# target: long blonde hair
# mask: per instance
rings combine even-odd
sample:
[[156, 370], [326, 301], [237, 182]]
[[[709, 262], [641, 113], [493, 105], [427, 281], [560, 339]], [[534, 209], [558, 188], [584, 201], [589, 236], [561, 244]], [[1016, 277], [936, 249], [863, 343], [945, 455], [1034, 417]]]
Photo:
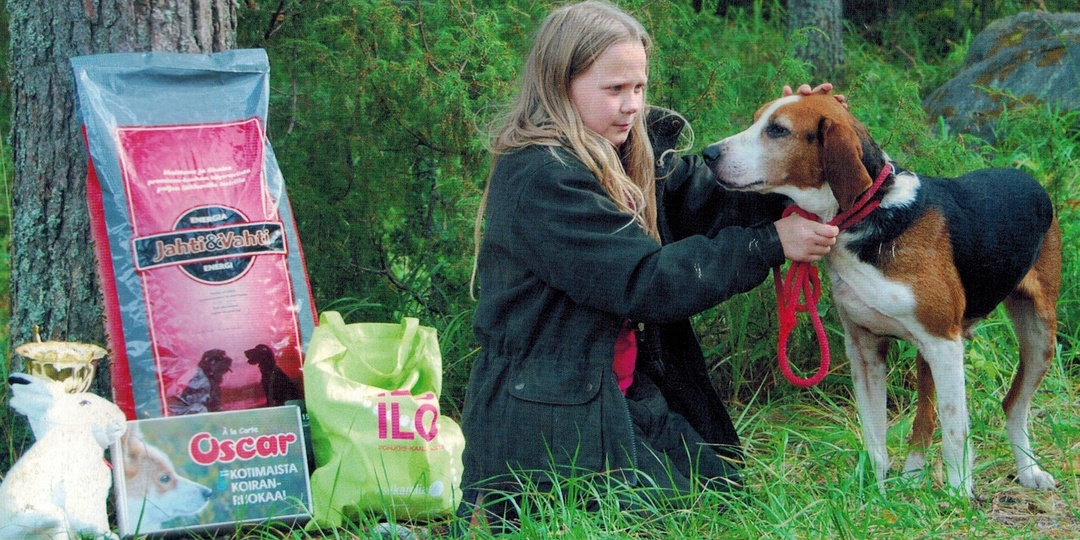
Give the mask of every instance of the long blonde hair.
[[[498, 125], [490, 142], [493, 155], [492, 171], [498, 156], [510, 150], [534, 144], [566, 147], [593, 173], [617, 207], [632, 216], [632, 220], [650, 236], [660, 241], [656, 220], [655, 179], [652, 150], [647, 134], [644, 118], [647, 106], [636, 116], [627, 139], [620, 149], [585, 127], [570, 98], [571, 81], [589, 70], [600, 55], [613, 45], [629, 42], [642, 44], [648, 55], [652, 42], [649, 34], [635, 18], [606, 1], [587, 1], [562, 7], [551, 12], [541, 25], [523, 69], [520, 90], [508, 113]], [[475, 224], [474, 239], [478, 256], [482, 225], [490, 181], [480, 204]]]

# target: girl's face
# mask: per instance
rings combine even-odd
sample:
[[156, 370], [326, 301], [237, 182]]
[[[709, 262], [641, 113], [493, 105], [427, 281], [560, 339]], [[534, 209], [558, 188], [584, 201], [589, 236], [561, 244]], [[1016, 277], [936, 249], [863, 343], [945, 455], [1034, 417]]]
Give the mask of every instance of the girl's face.
[[586, 127], [594, 131], [619, 148], [626, 141], [636, 115], [641, 111], [644, 105], [647, 76], [647, 56], [643, 45], [639, 42], [623, 42], [612, 45], [599, 56], [588, 70], [570, 82], [570, 99]]

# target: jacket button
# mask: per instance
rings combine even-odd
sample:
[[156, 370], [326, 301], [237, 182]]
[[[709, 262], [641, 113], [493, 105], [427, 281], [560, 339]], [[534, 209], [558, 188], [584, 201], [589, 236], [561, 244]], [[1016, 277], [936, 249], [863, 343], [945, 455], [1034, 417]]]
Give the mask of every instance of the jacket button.
[[586, 383], [585, 390], [586, 392], [590, 392], [593, 390], [594, 386], [592, 383], [588, 383], [587, 385]]
[[525, 388], [525, 384], [523, 383], [518, 383], [514, 388], [519, 391], [523, 390]]

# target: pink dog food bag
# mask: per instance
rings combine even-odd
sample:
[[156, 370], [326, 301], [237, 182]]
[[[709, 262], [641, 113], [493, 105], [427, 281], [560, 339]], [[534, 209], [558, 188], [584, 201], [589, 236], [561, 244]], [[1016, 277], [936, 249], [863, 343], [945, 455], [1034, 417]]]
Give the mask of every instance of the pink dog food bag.
[[109, 54], [73, 58], [80, 110], [92, 165], [88, 181], [88, 197], [105, 300], [115, 400], [130, 418], [149, 418], [280, 405], [301, 397], [302, 350], [314, 327], [315, 312], [284, 182], [265, 133], [269, 69], [263, 50], [240, 50], [208, 55], [169, 53]]

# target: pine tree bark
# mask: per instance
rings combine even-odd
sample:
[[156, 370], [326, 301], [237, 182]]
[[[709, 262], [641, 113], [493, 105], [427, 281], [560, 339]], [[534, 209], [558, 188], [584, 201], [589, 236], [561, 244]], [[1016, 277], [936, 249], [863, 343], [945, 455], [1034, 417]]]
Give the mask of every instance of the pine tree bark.
[[843, 4], [842, 0], [788, 0], [788, 31], [795, 36], [795, 57], [811, 65], [812, 74], [817, 82], [834, 79], [837, 73], [837, 67], [843, 63], [842, 20]]
[[[154, 51], [209, 53], [234, 48], [236, 36], [236, 0], [8, 0], [7, 7], [10, 14], [13, 178], [12, 257], [10, 342], [13, 347], [32, 339], [34, 326], [39, 326], [42, 338], [105, 344], [101, 297], [90, 231], [85, 189], [87, 155], [75, 109], [75, 92], [69, 58], [98, 53]], [[94, 389], [109, 396], [108, 369], [102, 365]], [[14, 370], [22, 366], [16, 357]]]

